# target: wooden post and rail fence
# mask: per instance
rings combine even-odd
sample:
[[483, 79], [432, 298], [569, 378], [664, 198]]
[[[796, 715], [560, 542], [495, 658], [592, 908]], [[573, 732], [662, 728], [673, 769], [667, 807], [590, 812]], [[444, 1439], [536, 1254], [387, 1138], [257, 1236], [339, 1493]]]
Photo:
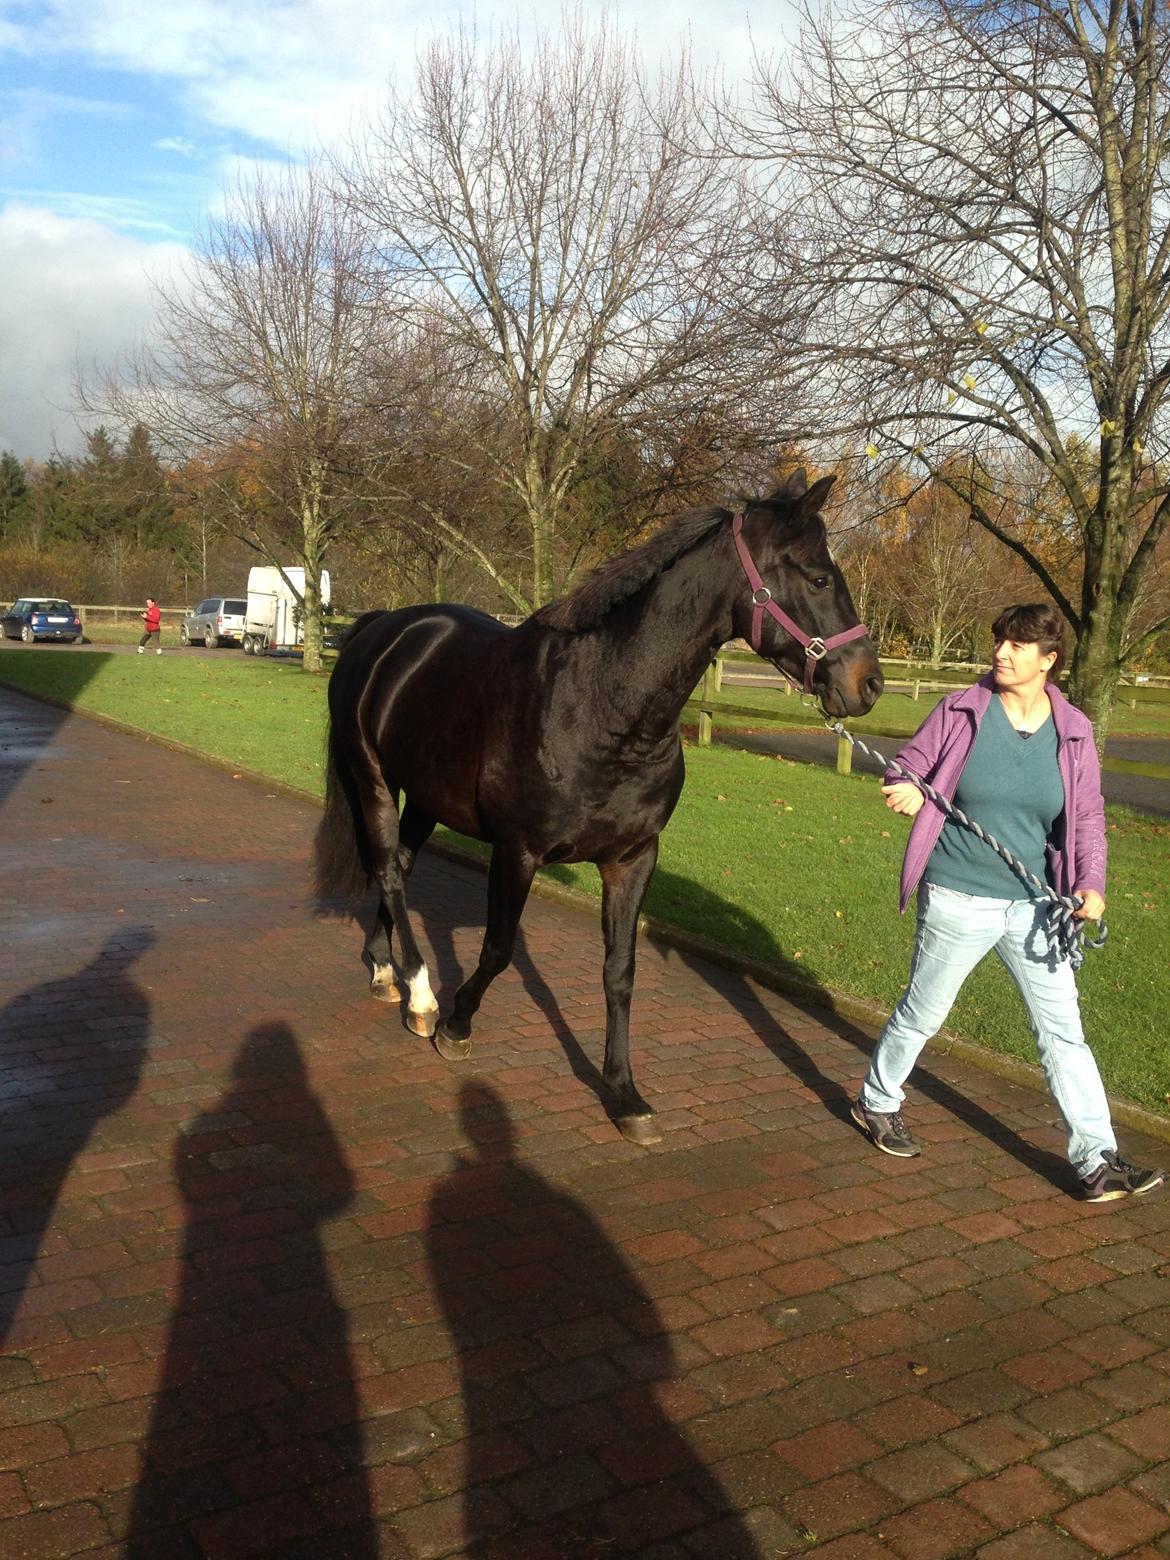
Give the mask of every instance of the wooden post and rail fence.
[[[756, 721], [791, 728], [818, 730], [824, 726], [820, 716], [794, 699], [791, 709], [725, 703], [720, 697], [729, 668], [741, 666], [750, 673], [749, 682], [761, 683], [768, 674], [758, 662], [725, 662], [724, 656], [717, 656], [708, 667], [693, 698], [684, 707], [684, 715], [696, 722], [698, 746], [711, 746], [716, 721], [721, 717], [735, 722]], [[885, 690], [906, 692], [916, 702], [923, 692], [949, 692], [962, 685], [909, 674], [907, 677], [887, 677]], [[1170, 765], [1107, 757], [1101, 763], [1106, 771], [1170, 780]], [[1127, 686], [1120, 695], [1131, 708], [1136, 708], [1141, 687], [1170, 689], [1170, 677], [1150, 677], [1137, 687]], [[845, 775], [851, 774], [853, 747], [846, 738], [837, 737], [836, 772]], [[901, 746], [910, 734], [867, 726], [858, 732], [863, 738], [886, 739]], [[948, 665], [943, 668], [970, 672], [974, 678], [986, 672], [986, 666]], [[793, 687], [781, 678], [781, 690], [786, 699], [793, 696]], [[886, 668], [892, 664], [888, 658], [882, 658]]]

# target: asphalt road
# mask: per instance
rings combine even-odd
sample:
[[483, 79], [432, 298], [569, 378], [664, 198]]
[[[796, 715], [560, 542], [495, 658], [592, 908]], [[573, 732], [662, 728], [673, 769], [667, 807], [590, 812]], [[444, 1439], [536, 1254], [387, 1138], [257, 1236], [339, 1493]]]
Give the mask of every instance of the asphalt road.
[[[801, 761], [835, 765], [838, 740], [827, 731], [814, 730], [777, 733], [752, 732], [716, 733], [717, 742], [753, 751], [778, 754]], [[1160, 817], [1170, 816], [1170, 781], [1143, 776], [1104, 771], [1103, 790], [1106, 800]], [[1170, 739], [1137, 737], [1109, 737], [1106, 742], [1106, 757], [1170, 766]], [[781, 679], [768, 668], [746, 666], [724, 675], [724, 686], [777, 688], [783, 686]], [[884, 767], [855, 749], [852, 764], [857, 772], [879, 774]], [[898, 739], [874, 737], [869, 744], [890, 757], [897, 751]]]
[[[716, 732], [716, 741], [722, 744], [761, 753], [779, 754], [796, 760], [836, 766], [837, 738], [828, 731], [813, 729], [787, 732]], [[1143, 776], [1105, 771], [1103, 775], [1103, 791], [1107, 801], [1131, 807], [1157, 817], [1170, 817], [1170, 781]], [[1107, 738], [1106, 749], [1107, 756], [1150, 763], [1170, 764], [1170, 742], [1163, 738]], [[859, 773], [881, 774], [883, 766], [855, 749], [852, 766]], [[887, 756], [893, 756], [899, 744], [897, 738], [863, 738], [873, 747]]]

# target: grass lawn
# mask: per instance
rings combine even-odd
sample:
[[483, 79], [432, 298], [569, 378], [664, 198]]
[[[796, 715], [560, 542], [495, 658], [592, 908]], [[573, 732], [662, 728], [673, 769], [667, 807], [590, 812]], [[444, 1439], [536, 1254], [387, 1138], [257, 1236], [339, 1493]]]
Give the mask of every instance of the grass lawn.
[[[874, 780], [717, 747], [687, 750], [688, 782], [676, 814], [662, 837], [662, 853], [645, 908], [650, 915], [840, 992], [892, 1005], [906, 977], [913, 930], [912, 918], [896, 915], [896, 882], [908, 823], [882, 808]], [[312, 793], [322, 792], [326, 679], [305, 676], [296, 667], [235, 657], [218, 660], [43, 653], [0, 649], [0, 681], [133, 724]], [[1165, 1029], [1170, 993], [1164, 917], [1170, 906], [1170, 826], [1112, 806], [1108, 811], [1111, 856], [1108, 949], [1087, 957], [1080, 981], [1088, 1030], [1109, 1089], [1164, 1112], [1170, 1105], [1170, 1047]], [[968, 982], [948, 1027], [998, 1050], [1033, 1059], [1034, 1051], [1016, 991], [999, 964], [988, 960]], [[551, 878], [597, 894], [598, 876], [592, 867], [549, 868]], [[906, 699], [920, 721], [925, 706]]]

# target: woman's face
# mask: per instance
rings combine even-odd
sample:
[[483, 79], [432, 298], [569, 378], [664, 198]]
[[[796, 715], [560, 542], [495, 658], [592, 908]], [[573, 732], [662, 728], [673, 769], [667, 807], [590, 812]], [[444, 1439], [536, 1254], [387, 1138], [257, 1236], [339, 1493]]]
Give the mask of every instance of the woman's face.
[[1036, 642], [996, 641], [993, 656], [993, 670], [997, 687], [1001, 689], [1018, 690], [1041, 686], [1056, 660], [1056, 652], [1043, 652]]

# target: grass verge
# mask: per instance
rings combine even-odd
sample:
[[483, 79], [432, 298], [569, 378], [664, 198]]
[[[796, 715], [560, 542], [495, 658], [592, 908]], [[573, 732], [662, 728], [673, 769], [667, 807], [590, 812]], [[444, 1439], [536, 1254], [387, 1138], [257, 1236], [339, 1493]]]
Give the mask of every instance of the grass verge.
[[[687, 751], [688, 781], [680, 806], [662, 837], [660, 862], [645, 906], [648, 915], [803, 981], [886, 1006], [894, 1003], [906, 978], [913, 931], [912, 918], [896, 914], [896, 884], [907, 825], [881, 807], [873, 780], [723, 748]], [[322, 794], [326, 680], [271, 662], [42, 653], [0, 650], [0, 681], [85, 711], [108, 716], [313, 794]], [[1170, 894], [1170, 826], [1110, 806], [1110, 941], [1106, 952], [1088, 955], [1080, 980], [1086, 1026], [1109, 1090], [1166, 1114], [1169, 1105], [1170, 1051], [1164, 1022], [1170, 999], [1164, 916]], [[986, 961], [969, 980], [947, 1026], [954, 1032], [1005, 1054], [1033, 1060], [1034, 1050], [1016, 990], [996, 961]], [[600, 889], [592, 866], [548, 868], [549, 878], [595, 895]]]

